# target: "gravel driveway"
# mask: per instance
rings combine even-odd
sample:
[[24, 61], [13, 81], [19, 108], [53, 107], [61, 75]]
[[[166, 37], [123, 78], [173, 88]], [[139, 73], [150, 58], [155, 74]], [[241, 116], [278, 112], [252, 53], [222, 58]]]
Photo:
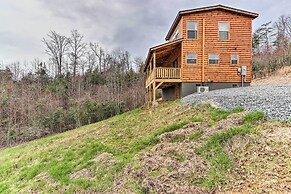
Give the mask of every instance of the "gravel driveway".
[[264, 112], [267, 117], [273, 119], [287, 120], [291, 119], [291, 84], [286, 85], [270, 86], [256, 86], [240, 88], [236, 88], [226, 89], [211, 91], [207, 93], [197, 94], [199, 93], [192, 94], [181, 99], [182, 103], [187, 104], [199, 103], [204, 102], [208, 102], [214, 106], [219, 107], [225, 109], [231, 109], [235, 107], [244, 107], [248, 111], [260, 111]]

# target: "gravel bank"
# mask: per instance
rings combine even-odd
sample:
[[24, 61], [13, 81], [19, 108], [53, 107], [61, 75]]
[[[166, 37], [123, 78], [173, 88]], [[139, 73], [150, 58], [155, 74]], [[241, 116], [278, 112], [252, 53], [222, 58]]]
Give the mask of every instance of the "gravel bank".
[[267, 117], [273, 119], [287, 120], [291, 119], [291, 84], [286, 85], [270, 86], [256, 86], [241, 88], [236, 88], [226, 89], [211, 91], [207, 93], [200, 94], [196, 93], [185, 97], [181, 99], [182, 103], [187, 104], [199, 103], [208, 102], [214, 106], [219, 107], [225, 109], [231, 109], [238, 106], [243, 107], [248, 111], [260, 111], [264, 112]]

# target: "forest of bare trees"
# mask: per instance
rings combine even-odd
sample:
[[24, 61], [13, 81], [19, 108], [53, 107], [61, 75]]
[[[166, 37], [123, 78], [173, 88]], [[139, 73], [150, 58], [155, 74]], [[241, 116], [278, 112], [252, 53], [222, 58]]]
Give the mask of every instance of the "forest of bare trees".
[[[54, 31], [49, 32], [47, 36], [42, 40], [46, 48], [46, 52], [49, 57], [49, 61], [42, 61], [37, 59], [30, 63], [24, 63], [16, 62], [4, 67], [0, 65], [0, 149], [9, 146], [52, 134], [61, 132], [87, 124], [99, 121], [120, 113], [141, 106], [144, 102], [144, 77], [140, 69], [143, 63], [142, 58], [136, 58], [132, 59], [129, 52], [120, 49], [111, 51], [107, 51], [97, 43], [86, 43], [82, 35], [76, 30], [72, 30], [69, 38]], [[32, 67], [30, 72], [27, 67]]]
[[253, 34], [253, 76], [254, 78], [258, 77], [262, 77], [267, 75], [285, 66], [291, 66], [291, 16], [282, 15], [274, 22], [268, 22], [260, 26]]

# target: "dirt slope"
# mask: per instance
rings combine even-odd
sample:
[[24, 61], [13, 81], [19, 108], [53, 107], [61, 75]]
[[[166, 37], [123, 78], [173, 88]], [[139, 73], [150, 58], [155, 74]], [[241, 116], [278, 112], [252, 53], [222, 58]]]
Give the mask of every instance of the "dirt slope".
[[[290, 161], [291, 152], [290, 148], [291, 144], [291, 129], [287, 127], [283, 127], [278, 123], [266, 124], [263, 128], [269, 128], [258, 133], [242, 133], [239, 135], [231, 137], [227, 137], [228, 132], [235, 128], [239, 128], [243, 126], [245, 113], [235, 113], [220, 121], [211, 127], [203, 122], [190, 123], [181, 128], [174, 131], [162, 134], [159, 138], [161, 142], [154, 147], [149, 151], [142, 154], [140, 160], [140, 167], [136, 170], [130, 164], [127, 169], [126, 174], [111, 191], [114, 193], [130, 193], [134, 191], [125, 189], [126, 182], [128, 181], [128, 177], [142, 178], [142, 188], [144, 192], [167, 193], [287, 193], [291, 192]], [[205, 141], [207, 142], [218, 134], [225, 134], [222, 145], [226, 155], [230, 157], [232, 167], [225, 171], [222, 169], [228, 166], [227, 158], [221, 158], [219, 148], [215, 148], [211, 151], [206, 149], [202, 151], [210, 151], [210, 153], [202, 154], [196, 151], [205, 145]], [[212, 165], [213, 161], [221, 163]], [[205, 157], [209, 154], [212, 156]]]
[[195, 107], [182, 105], [178, 102], [163, 103], [157, 108], [148, 110], [140, 108], [95, 124], [87, 126], [58, 135], [42, 139], [23, 145], [0, 151], [0, 193], [228, 193], [232, 192], [253, 193], [291, 193], [291, 188], [291, 138], [291, 124], [264, 120], [263, 114], [258, 112], [245, 114], [241, 108], [226, 111], [203, 105]]
[[271, 74], [267, 76], [262, 78], [258, 78], [253, 80], [251, 85], [274, 85], [287, 84], [291, 84], [291, 67], [284, 67], [284, 68], [279, 70], [274, 73]]

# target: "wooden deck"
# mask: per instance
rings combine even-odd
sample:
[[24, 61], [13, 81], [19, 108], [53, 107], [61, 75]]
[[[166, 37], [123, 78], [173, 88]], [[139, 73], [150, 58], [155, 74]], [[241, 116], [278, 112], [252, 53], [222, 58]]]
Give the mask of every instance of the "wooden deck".
[[[158, 82], [158, 85], [156, 86], [162, 86], [162, 84], [167, 83], [174, 83], [181, 82], [181, 69], [179, 68], [169, 68], [157, 67], [156, 69], [155, 67], [148, 77], [146, 81], [146, 88], [150, 86], [153, 82]], [[158, 87], [157, 88], [158, 90]]]
[[165, 88], [167, 87], [175, 84], [181, 82], [181, 69], [179, 68], [173, 68], [159, 67], [155, 67], [157, 68], [153, 68], [152, 71], [150, 71], [146, 80], [146, 90], [147, 92], [146, 97], [146, 101], [149, 102], [155, 102], [156, 100], [156, 90], [158, 89]]

